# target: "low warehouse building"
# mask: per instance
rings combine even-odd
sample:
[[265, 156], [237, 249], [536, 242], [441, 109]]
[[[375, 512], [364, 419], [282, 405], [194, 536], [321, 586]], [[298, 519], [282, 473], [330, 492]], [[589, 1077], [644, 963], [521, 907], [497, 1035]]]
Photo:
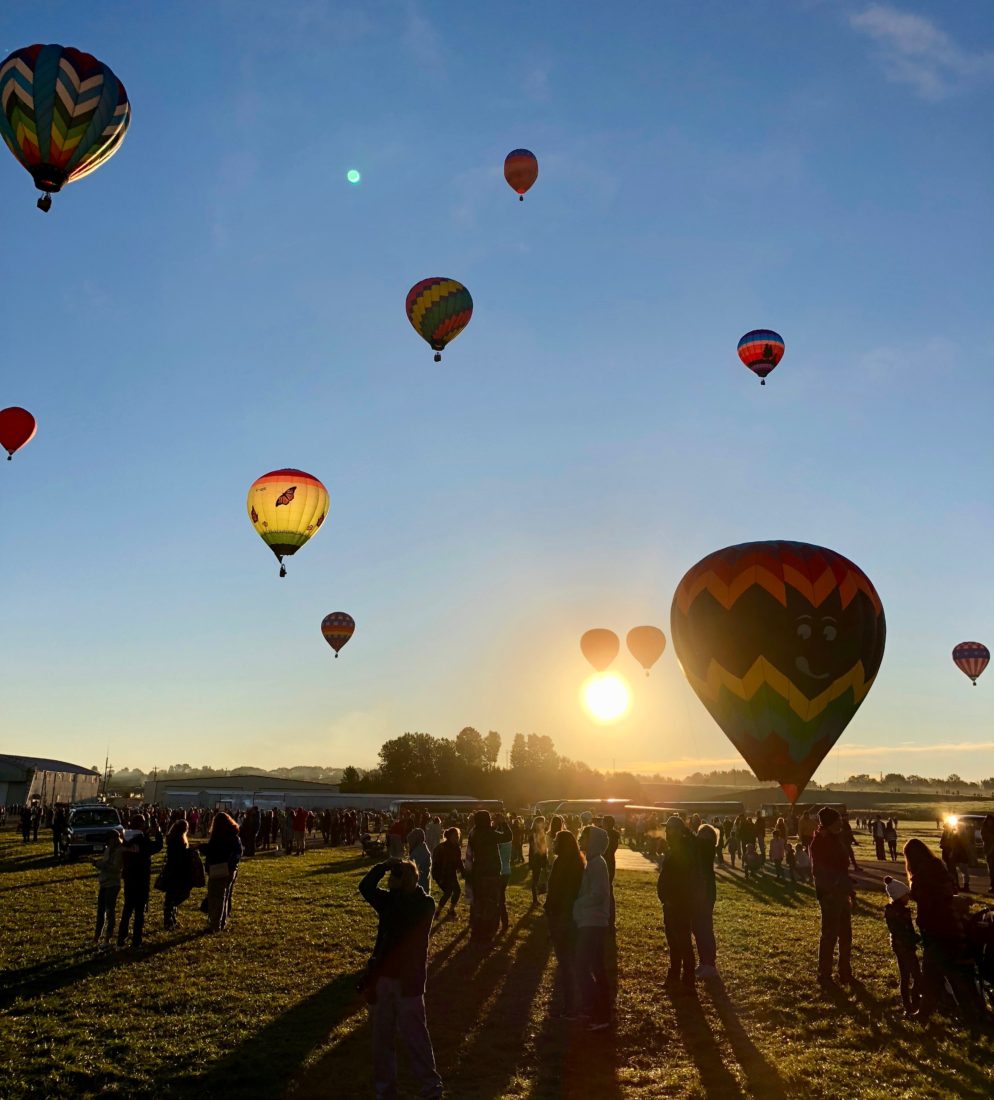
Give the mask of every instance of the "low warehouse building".
[[36, 800], [47, 807], [58, 803], [69, 803], [95, 798], [99, 793], [100, 774], [92, 769], [71, 763], [43, 758], [0, 754], [0, 804], [9, 806], [29, 803]]
[[288, 779], [267, 775], [246, 774], [229, 776], [179, 777], [165, 777], [149, 780], [144, 786], [144, 799], [146, 803], [153, 803], [171, 808], [187, 808], [197, 806], [225, 809], [246, 809], [254, 805], [261, 809], [304, 806], [309, 809], [332, 807], [344, 804], [337, 784]]

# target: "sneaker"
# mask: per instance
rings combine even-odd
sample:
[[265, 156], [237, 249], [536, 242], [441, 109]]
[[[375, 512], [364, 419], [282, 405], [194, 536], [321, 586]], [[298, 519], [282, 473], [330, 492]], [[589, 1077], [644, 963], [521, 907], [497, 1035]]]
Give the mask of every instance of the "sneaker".
[[696, 978], [711, 978], [718, 977], [719, 973], [716, 967], [712, 965], [701, 964], [696, 968], [695, 975]]

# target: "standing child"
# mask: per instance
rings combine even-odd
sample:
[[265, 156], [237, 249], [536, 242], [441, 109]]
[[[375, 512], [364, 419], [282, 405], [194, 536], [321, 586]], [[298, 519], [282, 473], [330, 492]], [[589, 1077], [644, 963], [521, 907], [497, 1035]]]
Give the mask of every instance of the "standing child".
[[745, 846], [745, 850], [742, 858], [745, 877], [747, 880], [753, 877], [759, 877], [764, 864], [764, 859], [756, 849], [756, 845], [751, 842]]
[[786, 853], [786, 845], [784, 837], [779, 828], [775, 829], [770, 842], [769, 849], [769, 856], [770, 860], [774, 865], [776, 876], [778, 881], [783, 879], [783, 864]]
[[810, 855], [807, 847], [799, 843], [795, 850], [795, 867], [798, 880], [804, 883], [810, 884], [812, 879]]
[[727, 846], [732, 870], [736, 865], [736, 861], [740, 854], [740, 832], [737, 820], [728, 831], [728, 839]]
[[884, 877], [884, 888], [890, 900], [884, 910], [885, 919], [890, 936], [891, 945], [898, 962], [901, 996], [906, 1014], [910, 1015], [917, 1010], [920, 997], [922, 977], [917, 951], [919, 936], [915, 931], [909, 903], [911, 889], [902, 882], [889, 876]]
[[108, 948], [115, 929], [116, 905], [121, 886], [123, 867], [123, 842], [119, 833], [113, 833], [103, 855], [94, 861], [98, 872], [98, 892], [96, 928], [93, 941], [95, 946], [99, 946], [102, 940], [104, 946]]
[[785, 859], [790, 879], [792, 885], [796, 884], [797, 880], [796, 867], [796, 854], [793, 846], [789, 841], [785, 843]]

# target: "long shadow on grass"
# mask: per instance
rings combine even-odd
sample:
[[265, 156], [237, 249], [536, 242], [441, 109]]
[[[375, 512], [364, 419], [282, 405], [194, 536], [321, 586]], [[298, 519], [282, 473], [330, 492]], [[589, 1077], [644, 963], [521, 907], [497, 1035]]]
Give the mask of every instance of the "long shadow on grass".
[[339, 874], [349, 873], [362, 869], [369, 870], [375, 862], [362, 855], [343, 860], [326, 863], [309, 871], [308, 875]]
[[737, 1100], [746, 1096], [734, 1075], [724, 1063], [721, 1050], [712, 1032], [710, 1024], [696, 995], [674, 992], [671, 996], [674, 1014], [685, 1049], [697, 1068], [703, 1090], [707, 1097], [722, 1100]]
[[45, 880], [38, 880], [24, 883], [20, 883], [12, 886], [0, 886], [0, 892], [18, 891], [33, 888], [52, 885], [60, 885], [70, 880], [70, 876], [66, 876], [61, 878], [56, 878]]
[[[159, 1083], [161, 1094], [171, 1097], [209, 1098], [216, 1100], [227, 1098], [263, 1097], [274, 1098], [283, 1095], [289, 1080], [309, 1054], [326, 1039], [330, 1031], [366, 1007], [356, 990], [357, 975], [350, 973], [341, 975], [258, 1031], [253, 1031], [216, 1063], [201, 1072], [187, 1069]], [[324, 1093], [329, 1096], [344, 1096], [348, 1094], [337, 1089], [333, 1078], [325, 1078]], [[260, 1014], [265, 1012], [264, 998], [260, 1003]]]
[[787, 1093], [784, 1083], [776, 1069], [764, 1056], [750, 1038], [740, 1018], [736, 1006], [721, 983], [708, 981], [705, 989], [723, 1025], [726, 1036], [754, 1095], [769, 1100], [786, 1100]]
[[88, 956], [66, 965], [42, 963], [16, 971], [1, 972], [3, 989], [0, 993], [0, 1009], [6, 1008], [17, 1001], [45, 995], [73, 985], [94, 976], [101, 976], [122, 967], [144, 961], [205, 934], [204, 929], [152, 944], [145, 944], [140, 954], [129, 950], [102, 953]]
[[[518, 1069], [532, 1002], [542, 979], [549, 950], [544, 921], [530, 920], [526, 914], [489, 947], [463, 941], [466, 933], [463, 929], [431, 959], [427, 992], [427, 1014], [439, 1072], [445, 1082], [447, 1095], [484, 1100], [495, 1100], [505, 1094], [507, 1083]], [[291, 1085], [287, 1094], [300, 1100], [329, 1096], [329, 1082], [336, 1082], [339, 1096], [371, 1096], [371, 1040], [368, 1026], [365, 1022], [343, 1037]], [[398, 1044], [400, 1066], [405, 1065], [402, 1044]]]
[[0, 875], [25, 872], [45, 867], [51, 869], [61, 866], [69, 866], [64, 861], [56, 860], [50, 850], [44, 855], [35, 855], [29, 858], [7, 858], [0, 865]]
[[728, 884], [748, 894], [760, 903], [768, 905], [777, 904], [787, 908], [798, 908], [797, 888], [791, 889], [788, 882], [780, 882], [765, 875], [747, 880], [744, 876], [721, 875], [718, 880], [721, 884]]

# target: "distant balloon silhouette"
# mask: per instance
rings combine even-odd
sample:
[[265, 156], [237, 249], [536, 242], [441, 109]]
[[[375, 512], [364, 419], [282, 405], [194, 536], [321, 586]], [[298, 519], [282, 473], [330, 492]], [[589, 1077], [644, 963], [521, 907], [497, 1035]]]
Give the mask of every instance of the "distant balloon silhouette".
[[770, 540], [727, 547], [704, 558], [689, 570], [676, 589], [671, 609], [671, 633], [677, 657], [692, 688], [760, 781], [777, 780], [793, 804], [844, 730], [870, 690], [883, 658], [886, 622], [881, 601], [869, 578], [852, 562], [832, 550], [803, 543]]
[[975, 687], [978, 678], [987, 666], [990, 660], [990, 652], [986, 645], [978, 642], [964, 642], [957, 645], [952, 652], [953, 661], [962, 672], [970, 678]]
[[280, 562], [280, 577], [286, 577], [284, 557], [293, 555], [320, 529], [328, 513], [329, 497], [325, 486], [316, 478], [300, 470], [287, 468], [270, 472], [257, 479], [249, 489], [247, 503], [248, 515], [255, 529]]
[[340, 651], [353, 635], [355, 628], [355, 621], [352, 616], [344, 612], [333, 612], [325, 616], [321, 624], [321, 631], [324, 638], [334, 651], [337, 660]]
[[509, 186], [518, 193], [519, 201], [523, 201], [524, 195], [535, 183], [538, 173], [538, 164], [537, 159], [533, 153], [526, 149], [516, 149], [508, 154], [504, 163], [504, 175]]
[[617, 656], [620, 648], [620, 641], [615, 633], [607, 629], [595, 628], [584, 633], [580, 640], [580, 646], [582, 653], [595, 670], [602, 672], [606, 670]]
[[51, 208], [51, 194], [95, 170], [118, 151], [129, 125], [132, 111], [123, 85], [110, 68], [89, 54], [70, 47], [37, 44], [14, 51], [0, 65], [0, 133], [14, 157], [32, 174], [36, 187], [44, 193], [36, 205], [45, 212]]
[[25, 409], [16, 406], [0, 410], [0, 444], [8, 453], [8, 461], [12, 459], [13, 454], [33, 439], [37, 429], [36, 421], [33, 415]]
[[649, 677], [649, 671], [665, 650], [666, 640], [664, 633], [658, 628], [653, 626], [640, 626], [629, 631], [626, 640], [629, 651], [639, 662], [645, 670], [645, 675]]
[[761, 379], [761, 385], [765, 385], [766, 376], [778, 365], [784, 355], [785, 347], [783, 338], [773, 330], [751, 330], [738, 341], [738, 354], [742, 362]]

